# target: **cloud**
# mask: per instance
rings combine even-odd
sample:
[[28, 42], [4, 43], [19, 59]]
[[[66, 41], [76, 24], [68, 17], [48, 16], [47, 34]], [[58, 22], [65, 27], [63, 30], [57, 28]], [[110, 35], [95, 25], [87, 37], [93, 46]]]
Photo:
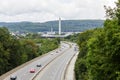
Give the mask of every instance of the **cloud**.
[[58, 17], [62, 17], [62, 19], [103, 19], [105, 15], [105, 11], [103, 7], [104, 5], [113, 6], [114, 6], [114, 1], [117, 1], [115, 0], [0, 0], [0, 21], [41, 21], [54, 20], [58, 18]]

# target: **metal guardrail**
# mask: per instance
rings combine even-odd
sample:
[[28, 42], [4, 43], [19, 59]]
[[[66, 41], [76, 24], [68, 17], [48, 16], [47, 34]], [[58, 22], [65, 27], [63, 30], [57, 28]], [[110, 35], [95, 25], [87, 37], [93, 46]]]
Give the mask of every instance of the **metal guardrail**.
[[[78, 52], [79, 54], [78, 50], [71, 58], [67, 65], [67, 66], [64, 73], [64, 78], [61, 80], [68, 80], [66, 79], [68, 68], [73, 58], [75, 57]], [[73, 72], [73, 77], [74, 75], [73, 80], [75, 80], [75, 74]]]
[[[49, 54], [50, 52], [55, 51], [56, 49], [49, 52], [38, 57], [37, 57], [25, 63], [23, 63], [23, 64], [7, 72], [6, 73], [0, 76], [0, 80], [4, 80], [6, 78], [6, 76], [8, 76], [10, 75], [16, 71], [26, 66], [27, 65]], [[58, 48], [57, 48], [58, 49]]]
[[[35, 79], [39, 74], [41, 71], [42, 71], [51, 63], [57, 58], [63, 55], [66, 51], [70, 49], [71, 47], [68, 48], [68, 49], [63, 52], [61, 53], [63, 54], [60, 54], [53, 59], [42, 68], [38, 73], [34, 75], [33, 79], [30, 80], [35, 80]], [[67, 42], [67, 44], [68, 44], [68, 43]], [[70, 44], [69, 45], [70, 47]]]
[[[56, 50], [57, 49], [51, 51], [46, 54], [40, 56], [29, 61], [15, 68], [4, 74], [0, 76], [0, 80], [4, 80], [6, 77], [7, 76], [11, 75], [11, 74], [20, 69], [33, 62], [47, 55], [51, 52]], [[63, 52], [62, 53], [62, 54], [60, 54], [53, 59], [48, 63], [41, 69], [40, 70], [38, 73], [34, 74], [34, 75], [31, 79], [31, 80], [35, 80], [35, 79], [40, 72], [44, 70], [43, 69], [47, 67], [47, 65], [48, 65], [52, 62], [57, 58], [62, 55], [64, 53], [71, 48], [71, 45], [67, 42], [63, 42], [69, 45], [69, 48]]]

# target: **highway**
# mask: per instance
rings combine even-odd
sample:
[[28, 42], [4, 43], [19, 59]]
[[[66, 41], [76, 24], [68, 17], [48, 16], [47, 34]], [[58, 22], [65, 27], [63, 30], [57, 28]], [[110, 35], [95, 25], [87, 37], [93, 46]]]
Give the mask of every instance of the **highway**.
[[74, 51], [75, 44], [74, 46], [70, 46], [72, 47], [70, 48], [63, 54], [50, 63], [47, 67], [46, 65], [46, 68], [41, 71], [37, 76], [35, 79], [32, 80], [64, 80], [65, 76], [64, 77], [65, 73], [65, 72], [67, 65], [72, 57], [76, 54], [76, 51]]
[[[32, 62], [33, 63], [31, 63], [16, 71], [10, 75], [6, 76], [7, 77], [3, 80], [10, 80], [10, 76], [12, 75], [16, 75], [17, 76], [17, 80], [64, 80], [64, 76], [66, 68], [66, 67], [68, 63], [72, 57], [76, 52], [74, 49], [75, 45], [74, 43], [74, 45], [70, 43], [69, 44], [65, 43], [61, 43], [61, 44], [60, 48], [57, 49], [51, 52], [50, 52], [44, 56], [37, 60]], [[35, 73], [30, 73], [30, 69], [33, 68], [35, 69]], [[43, 66], [41, 67], [36, 67], [37, 64], [41, 64]]]

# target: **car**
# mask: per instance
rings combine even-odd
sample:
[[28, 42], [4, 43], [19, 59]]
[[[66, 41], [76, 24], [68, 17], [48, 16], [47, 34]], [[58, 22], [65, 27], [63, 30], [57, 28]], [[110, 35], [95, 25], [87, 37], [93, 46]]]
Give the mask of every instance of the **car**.
[[78, 51], [78, 48], [76, 47], [74, 47], [74, 51]]
[[16, 80], [17, 78], [17, 76], [15, 75], [11, 75], [10, 78], [10, 80]]
[[53, 55], [53, 53], [50, 54]]
[[59, 51], [62, 51], [60, 48]]
[[35, 65], [38, 67], [39, 67], [43, 66], [40, 64]]
[[58, 51], [55, 52], [58, 53]]
[[35, 69], [31, 68], [33, 69], [30, 69], [30, 73], [35, 73]]

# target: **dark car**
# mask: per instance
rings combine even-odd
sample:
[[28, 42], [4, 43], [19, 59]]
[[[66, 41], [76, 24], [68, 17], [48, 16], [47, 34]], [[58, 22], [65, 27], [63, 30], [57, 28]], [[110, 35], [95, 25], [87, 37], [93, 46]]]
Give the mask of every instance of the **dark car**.
[[55, 52], [58, 53], [58, 51]]
[[40, 64], [35, 65], [38, 67], [39, 67], [43, 66]]
[[11, 77], [10, 75], [10, 80], [17, 80], [17, 76], [13, 75]]

